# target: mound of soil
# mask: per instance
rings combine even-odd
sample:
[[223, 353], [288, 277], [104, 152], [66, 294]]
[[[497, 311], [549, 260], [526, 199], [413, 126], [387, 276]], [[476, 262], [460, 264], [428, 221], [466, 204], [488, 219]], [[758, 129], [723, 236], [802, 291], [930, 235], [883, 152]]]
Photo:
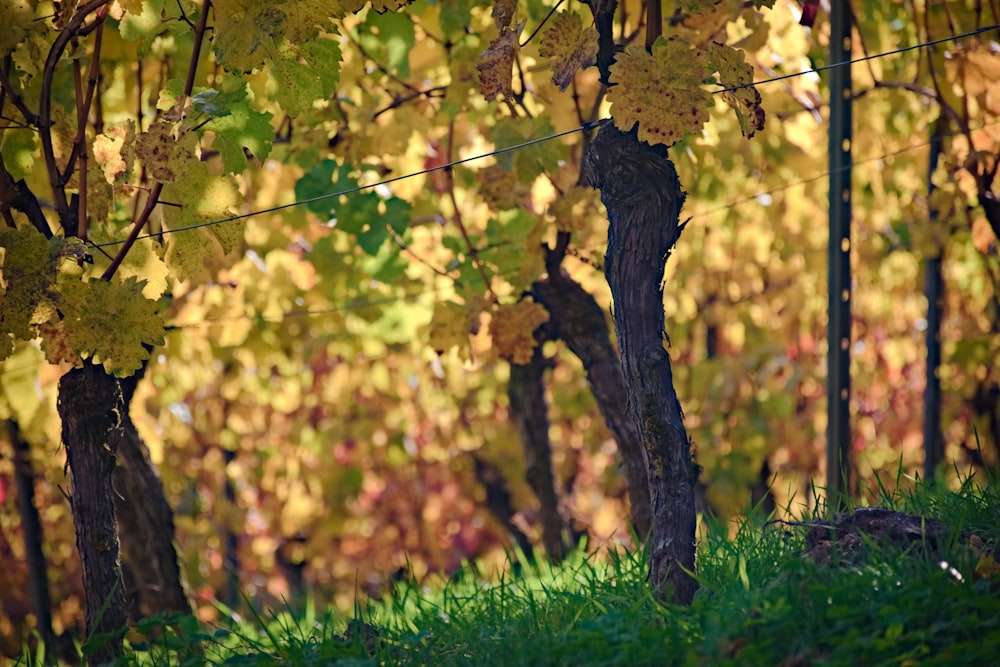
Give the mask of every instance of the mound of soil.
[[[936, 520], [877, 507], [856, 508], [852, 513], [836, 516], [834, 521], [822, 521], [806, 524], [810, 527], [805, 539], [806, 555], [819, 565], [856, 562], [862, 558], [872, 543], [904, 552], [917, 552], [925, 554], [935, 554], [943, 551], [954, 536], [949, 525]], [[963, 536], [962, 542], [977, 542], [982, 546], [982, 540], [970, 540]]]

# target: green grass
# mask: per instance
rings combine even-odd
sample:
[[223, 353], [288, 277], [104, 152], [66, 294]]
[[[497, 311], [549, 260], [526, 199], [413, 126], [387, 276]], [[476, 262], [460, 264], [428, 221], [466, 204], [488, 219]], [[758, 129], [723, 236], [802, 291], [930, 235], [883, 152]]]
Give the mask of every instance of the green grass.
[[[158, 630], [159, 639], [133, 645], [124, 665], [629, 665], [1000, 665], [1000, 576], [977, 576], [976, 567], [984, 552], [997, 557], [996, 543], [1000, 537], [1000, 492], [997, 484], [979, 485], [968, 479], [958, 492], [941, 491], [918, 483], [905, 492], [875, 491], [881, 505], [937, 518], [955, 527], [953, 539], [937, 554], [911, 548], [906, 554], [871, 544], [863, 561], [822, 568], [803, 556], [804, 528], [747, 518], [731, 538], [725, 526], [710, 522], [699, 549], [698, 574], [702, 587], [690, 609], [658, 604], [647, 589], [643, 554], [620, 552], [599, 556], [578, 551], [559, 566], [525, 565], [519, 574], [487, 581], [470, 567], [437, 586], [401, 585], [392, 597], [356, 608], [354, 620], [308, 607], [302, 612], [257, 613], [219, 629], [200, 627], [192, 618], [150, 622], [145, 631]], [[969, 547], [969, 531], [983, 539]]]

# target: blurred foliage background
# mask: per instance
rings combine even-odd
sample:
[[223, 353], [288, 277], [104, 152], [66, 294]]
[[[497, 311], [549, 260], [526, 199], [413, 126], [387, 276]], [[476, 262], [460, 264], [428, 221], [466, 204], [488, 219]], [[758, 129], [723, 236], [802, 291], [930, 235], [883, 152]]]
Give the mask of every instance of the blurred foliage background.
[[[424, 578], [476, 559], [487, 572], [503, 564], [513, 528], [539, 542], [538, 502], [525, 480], [524, 454], [508, 415], [507, 366], [490, 344], [487, 293], [509, 304], [544, 270], [540, 248], [562, 227], [573, 233], [564, 268], [610, 310], [601, 264], [608, 224], [595, 195], [575, 191], [582, 137], [575, 134], [347, 196], [229, 222], [241, 239], [229, 253], [201, 231], [180, 232], [212, 250], [183, 278], [162, 269], [155, 238], [139, 242], [133, 261], [140, 276], [160, 275], [170, 296], [167, 343], [155, 350], [130, 408], [175, 510], [182, 569], [202, 620], [215, 618], [214, 598], [238, 605], [238, 590], [268, 605], [306, 593], [347, 608], [359, 593], [380, 594], [398, 577]], [[827, 196], [825, 78], [810, 71], [826, 63], [828, 26], [823, 13], [813, 28], [801, 27], [799, 2], [779, 0], [772, 9], [746, 8], [735, 23], [683, 23], [692, 34], [718, 35], [745, 50], [759, 82], [785, 73], [799, 75], [758, 86], [768, 115], [766, 128], [748, 142], [720, 99], [705, 130], [673, 147], [690, 221], [668, 267], [665, 304], [676, 382], [703, 474], [703, 509], [728, 518], [762, 501], [768, 488], [779, 512], [812, 507], [824, 474]], [[917, 473], [922, 463], [925, 308], [922, 263], [942, 255], [946, 289], [942, 368], [945, 482], [978, 466], [997, 467], [1000, 432], [1000, 257], [997, 239], [979, 205], [969, 162], [996, 160], [1000, 138], [1000, 56], [995, 32], [855, 63], [854, 218], [853, 454], [862, 489]], [[564, 93], [551, 83], [534, 39], [520, 49], [515, 104], [482, 98], [475, 65], [495, 34], [490, 3], [477, 0], [418, 0], [397, 13], [360, 12], [337, 23], [342, 60], [336, 94], [288, 113], [269, 69], [246, 75], [254, 112], [271, 114], [262, 131], [274, 145], [264, 160], [246, 150], [250, 168], [225, 178], [209, 135], [198, 167], [229, 189], [214, 217], [258, 211], [446, 163], [567, 130], [608, 114], [595, 68], [583, 69]], [[615, 444], [595, 404], [578, 360], [560, 344], [547, 342], [550, 433], [562, 515], [591, 548], [630, 540], [625, 489]], [[81, 624], [81, 587], [54, 394], [62, 369], [46, 363], [38, 346], [21, 344], [0, 366], [0, 416], [15, 421], [32, 454], [58, 633]], [[201, 3], [144, 2], [140, 18], [125, 16], [105, 36], [100, 94], [105, 123], [148, 122], [193, 48], [181, 12]], [[890, 51], [994, 23], [970, 2], [857, 2], [856, 58]], [[13, 437], [0, 436], [0, 651], [15, 656], [31, 621], [14, 484]], [[928, 198], [928, 158], [933, 127], [942, 111], [933, 89], [964, 116], [971, 131], [946, 129], [935, 197]], [[8, 128], [3, 134], [3, 159], [30, 182], [45, 177], [29, 158], [38, 146]], [[131, 211], [120, 192], [108, 197], [109, 220], [93, 230], [91, 239], [115, 238]], [[552, 9], [551, 0], [524, 0], [516, 9], [532, 31]], [[635, 33], [642, 2], [624, 0], [620, 34]], [[207, 58], [198, 85], [225, 86], [228, 75]], [[504, 490], [514, 519], [505, 521], [486, 500]], [[30, 47], [8, 54], [8, 71], [29, 69]], [[571, 193], [578, 199], [567, 213], [552, 204]], [[480, 252], [470, 253], [459, 228], [465, 227]], [[50, 3], [30, 3], [38, 17], [51, 11]], [[217, 18], [236, 0], [218, 1]]]

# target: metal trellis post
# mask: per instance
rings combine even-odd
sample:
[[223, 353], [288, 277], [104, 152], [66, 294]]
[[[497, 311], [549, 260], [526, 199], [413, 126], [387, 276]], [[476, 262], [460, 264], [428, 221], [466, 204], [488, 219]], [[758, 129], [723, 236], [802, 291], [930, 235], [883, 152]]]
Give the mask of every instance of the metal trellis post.
[[[847, 64], [830, 70], [829, 183], [828, 347], [827, 410], [827, 501], [833, 508], [841, 505], [843, 499], [850, 495], [850, 357], [851, 333], [851, 211], [852, 99], [851, 66]], [[849, 61], [851, 56], [851, 12], [847, 2], [831, 2], [830, 65]]]
[[[926, 382], [924, 396], [924, 409], [923, 434], [925, 454], [924, 469], [924, 479], [932, 482], [937, 465], [943, 456], [942, 438], [940, 422], [941, 389], [937, 372], [941, 362], [941, 349], [940, 330], [943, 312], [944, 287], [942, 273], [942, 259], [945, 249], [941, 247], [939, 253], [925, 260], [925, 292], [927, 300], [926, 335]], [[941, 125], [943, 121], [939, 119], [934, 128], [931, 142], [928, 171], [928, 198], [934, 192], [933, 175], [936, 170], [941, 150]], [[937, 212], [931, 207], [930, 212], [930, 223], [934, 224]]]

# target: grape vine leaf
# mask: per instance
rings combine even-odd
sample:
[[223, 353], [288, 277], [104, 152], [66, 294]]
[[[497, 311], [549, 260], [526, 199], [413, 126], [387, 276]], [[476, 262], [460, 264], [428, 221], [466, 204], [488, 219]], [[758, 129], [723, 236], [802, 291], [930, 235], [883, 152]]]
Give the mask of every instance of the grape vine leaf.
[[390, 71], [402, 78], [410, 77], [410, 52], [414, 46], [416, 36], [413, 20], [406, 14], [386, 13], [369, 15], [365, 23], [359, 27], [358, 39], [367, 54]]
[[428, 344], [439, 356], [456, 347], [462, 348], [467, 347], [477, 313], [474, 317], [465, 306], [450, 300], [436, 302], [427, 334]]
[[543, 239], [547, 226], [539, 216], [521, 208], [503, 211], [488, 223], [486, 233], [487, 246], [479, 255], [482, 260], [496, 267], [496, 271], [511, 285], [515, 293], [519, 293], [527, 289], [534, 280], [545, 271], [543, 244]]
[[541, 56], [553, 58], [552, 68], [553, 72], [552, 81], [564, 91], [572, 81], [576, 72], [595, 59], [598, 48], [598, 34], [592, 25], [585, 25], [580, 15], [572, 11], [563, 11], [558, 14], [542, 38], [539, 52]]
[[344, 16], [343, 6], [335, 0], [301, 0], [296, 2], [278, 3], [268, 0], [217, 0], [212, 3], [215, 19], [213, 46], [219, 64], [229, 72], [246, 73], [261, 69], [266, 61], [274, 57], [283, 45], [303, 45], [316, 39], [322, 32], [332, 28], [332, 18]]
[[229, 72], [246, 73], [262, 69], [267, 62], [274, 81], [272, 95], [284, 111], [294, 117], [310, 109], [315, 100], [327, 98], [333, 93], [339, 78], [341, 55], [338, 43], [324, 34], [336, 32], [331, 20], [344, 15], [345, 8], [335, 0], [307, 0], [279, 4], [266, 0], [220, 0], [212, 4], [216, 17], [214, 48], [219, 63]]
[[30, 176], [35, 160], [35, 154], [38, 145], [35, 132], [22, 129], [8, 127], [3, 131], [2, 144], [0, 151], [5, 166], [12, 179], [16, 181], [25, 179]]
[[141, 368], [143, 362], [149, 355], [148, 346], [164, 344], [165, 324], [160, 314], [160, 304], [143, 296], [144, 282], [133, 276], [120, 281], [116, 279], [83, 281], [76, 276], [61, 274], [57, 282], [59, 311], [63, 317], [51, 322], [43, 337], [43, 347], [49, 360], [55, 363], [65, 360], [69, 350], [84, 359], [89, 358], [103, 365], [106, 371], [119, 377], [128, 377]]
[[334, 93], [339, 78], [341, 54], [338, 44], [333, 39], [321, 38], [298, 44], [287, 42], [274, 49], [270, 57], [271, 73], [275, 80], [274, 98], [284, 111], [294, 118], [312, 108], [314, 101], [327, 99]]
[[[368, 191], [320, 199], [306, 203], [308, 209], [327, 218], [336, 220], [336, 229], [352, 234], [357, 238], [358, 244], [367, 255], [375, 256], [388, 238], [391, 230], [401, 236], [410, 224], [410, 204], [396, 197], [384, 199], [377, 193]], [[302, 176], [296, 183], [295, 190], [297, 199], [306, 200], [334, 193], [353, 191], [358, 188], [358, 180], [351, 175], [353, 169], [347, 165], [338, 166], [333, 160], [326, 160]]]
[[109, 126], [102, 134], [96, 136], [93, 143], [93, 150], [95, 162], [102, 169], [106, 182], [111, 184], [128, 182], [131, 177], [132, 169], [135, 156], [134, 148], [135, 142], [135, 123], [131, 120]]
[[610, 69], [612, 86], [608, 93], [614, 125], [623, 131], [629, 131], [638, 123], [638, 138], [650, 144], [672, 145], [684, 137], [686, 133], [699, 130], [709, 117], [708, 111], [712, 97], [700, 87], [708, 71], [707, 56], [680, 39], [659, 37], [653, 46], [652, 53], [648, 53], [642, 45], [629, 46], [618, 57]]
[[518, 0], [496, 0], [490, 15], [494, 20], [498, 31], [501, 32], [512, 26], [517, 16]]
[[119, 18], [120, 34], [124, 41], [134, 41], [148, 39], [164, 31], [163, 13], [165, 0], [145, 0], [140, 2], [129, 2], [124, 8], [126, 13]]
[[[529, 186], [543, 173], [554, 173], [559, 167], [560, 161], [567, 158], [568, 148], [560, 141], [547, 141], [530, 144], [513, 151], [508, 151], [497, 156], [497, 163], [512, 172], [519, 183]], [[506, 148], [525, 143], [532, 140], [552, 135], [555, 131], [548, 117], [539, 116], [533, 119], [517, 118], [504, 118], [498, 121], [492, 132], [491, 139], [498, 148]]]
[[1, 361], [13, 352], [15, 339], [29, 340], [35, 337], [31, 325], [35, 323], [38, 306], [46, 298], [55, 274], [50, 245], [43, 235], [33, 228], [14, 229], [0, 228], [0, 275], [4, 279], [0, 285], [0, 356]]
[[757, 131], [764, 130], [765, 112], [762, 106], [760, 93], [753, 85], [753, 67], [745, 62], [745, 53], [730, 46], [713, 42], [709, 48], [709, 63], [711, 68], [718, 71], [721, 84], [726, 88], [736, 88], [722, 93], [722, 98], [736, 113], [742, 133], [749, 140]]
[[530, 188], [518, 182], [512, 171], [500, 165], [496, 164], [482, 169], [477, 172], [477, 179], [482, 197], [491, 208], [498, 211], [516, 208], [530, 195]]
[[138, 135], [135, 144], [135, 154], [140, 160], [151, 178], [166, 183], [171, 182], [182, 177], [192, 163], [197, 162], [194, 149], [198, 138], [192, 133], [182, 133], [178, 137], [176, 123], [162, 119], [154, 122], [148, 130]]
[[35, 3], [27, 0], [7, 0], [0, 4], [0, 23], [4, 28], [0, 33], [0, 56], [6, 56], [31, 32], [36, 24], [36, 18], [34, 8]]
[[512, 95], [513, 63], [519, 48], [518, 38], [525, 25], [524, 20], [513, 29], [508, 29], [501, 31], [500, 35], [491, 42], [487, 50], [481, 54], [482, 60], [477, 66], [479, 73], [482, 94], [486, 99], [491, 100], [501, 95], [509, 99]]
[[513, 305], [502, 305], [493, 315], [489, 329], [495, 350], [500, 356], [518, 364], [528, 364], [538, 343], [534, 336], [535, 329], [549, 320], [549, 314], [545, 308], [530, 298], [526, 298]]
[[[220, 259], [242, 243], [244, 227], [241, 221], [218, 223], [216, 221], [229, 217], [242, 198], [238, 187], [230, 177], [219, 175], [211, 176], [206, 163], [196, 160], [190, 166], [183, 178], [166, 185], [163, 192], [163, 200], [182, 204], [164, 207], [163, 218], [166, 229], [171, 232], [167, 236], [167, 249], [164, 258], [172, 272], [181, 280], [193, 278], [201, 280], [209, 277], [207, 262]], [[214, 223], [197, 229], [187, 229], [205, 223]]]
[[951, 57], [945, 61], [945, 69], [950, 81], [960, 81], [966, 95], [973, 97], [986, 96], [986, 108], [994, 114], [1000, 113], [1000, 93], [997, 89], [1000, 78], [1000, 55], [994, 44], [984, 44], [977, 41], [968, 43], [953, 52]]
[[[383, 14], [387, 12], [395, 12], [413, 2], [413, 0], [371, 0], [372, 9], [379, 14]], [[352, 13], [360, 10], [365, 4], [364, 0], [348, 0], [346, 7]], [[351, 8], [357, 3], [357, 9]]]
[[83, 243], [79, 238], [54, 237], [48, 240], [33, 227], [26, 226], [18, 229], [0, 228], [0, 337], [0, 361], [12, 352], [14, 339], [29, 340], [36, 338], [38, 325], [47, 320], [56, 312], [53, 305], [53, 286], [64, 262], [81, 259], [87, 255]]
[[194, 109], [203, 111], [216, 117], [209, 126], [216, 134], [212, 147], [219, 150], [224, 168], [228, 173], [240, 174], [245, 170], [248, 164], [246, 151], [262, 163], [269, 155], [274, 139], [274, 129], [271, 124], [272, 114], [254, 109], [249, 98], [247, 84], [233, 76], [223, 85], [221, 90], [207, 90], [195, 94], [192, 100]]
[[[138, 239], [126, 255], [123, 261], [119, 266], [116, 275], [125, 278], [133, 276], [145, 281], [143, 293], [147, 298], [154, 299], [158, 298], [166, 292], [170, 276], [168, 268], [162, 259], [158, 241], [148, 237]], [[125, 232], [116, 230], [114, 224], [106, 221], [96, 221], [91, 224], [88, 236], [89, 241], [97, 244], [124, 241]], [[100, 253], [93, 253], [93, 264], [89, 267], [86, 275], [95, 278], [103, 274], [112, 260]]]

